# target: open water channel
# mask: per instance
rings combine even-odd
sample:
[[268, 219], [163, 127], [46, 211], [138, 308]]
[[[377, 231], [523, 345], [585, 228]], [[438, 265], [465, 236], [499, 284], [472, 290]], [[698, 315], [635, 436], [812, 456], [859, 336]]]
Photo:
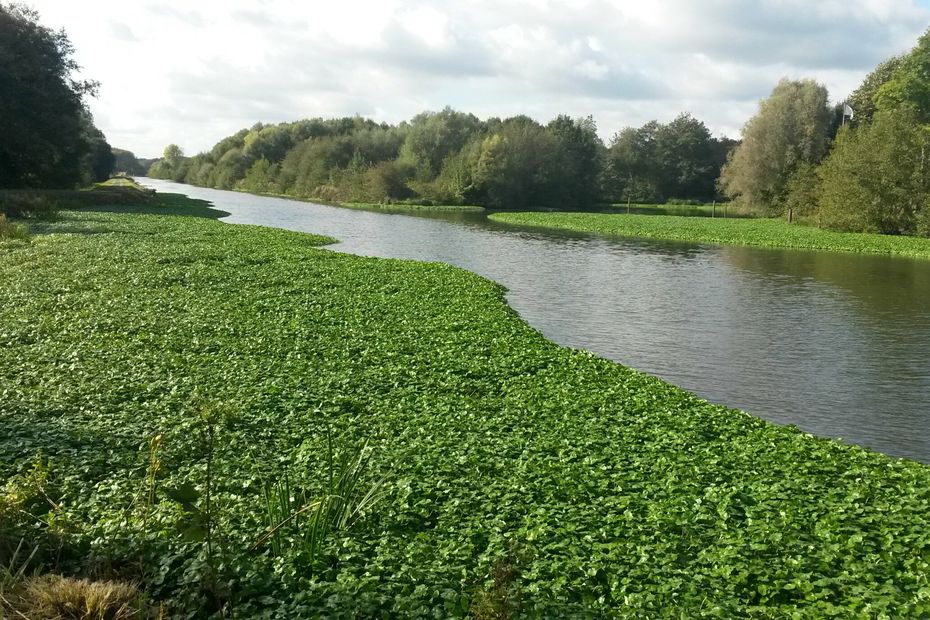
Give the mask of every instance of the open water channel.
[[333, 250], [369, 256], [439, 261], [461, 266], [507, 286], [507, 301], [529, 324], [560, 345], [582, 348], [679, 385], [708, 400], [746, 411], [776, 423], [793, 424], [813, 434], [860, 444], [889, 454], [930, 462], [930, 260], [842, 253], [766, 249], [602, 237], [510, 227], [489, 222], [484, 214], [449, 213], [395, 214], [353, 210], [145, 179], [139, 181], [162, 192], [176, 192], [209, 201], [230, 215], [223, 221], [261, 225], [327, 235], [340, 240]]

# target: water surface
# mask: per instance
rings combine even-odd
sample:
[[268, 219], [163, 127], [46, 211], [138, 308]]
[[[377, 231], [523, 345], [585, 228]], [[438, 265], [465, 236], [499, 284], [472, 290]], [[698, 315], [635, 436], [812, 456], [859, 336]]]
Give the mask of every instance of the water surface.
[[483, 214], [444, 213], [394, 214], [352, 210], [143, 179], [144, 185], [209, 201], [231, 214], [225, 221], [269, 226], [328, 235], [342, 241], [331, 249], [360, 255], [438, 261], [455, 264], [495, 280], [508, 288], [508, 302], [527, 322], [558, 344], [585, 349], [672, 382], [709, 400], [741, 409], [777, 423], [794, 424], [808, 432], [864, 445], [889, 454], [930, 462], [930, 261], [896, 257], [610, 238], [511, 227], [489, 222]]

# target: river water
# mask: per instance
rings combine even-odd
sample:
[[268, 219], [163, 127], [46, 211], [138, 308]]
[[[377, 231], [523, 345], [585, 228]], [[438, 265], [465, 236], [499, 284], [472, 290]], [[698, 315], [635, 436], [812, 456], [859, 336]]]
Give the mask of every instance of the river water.
[[226, 222], [255, 224], [328, 235], [340, 240], [333, 250], [369, 256], [439, 261], [461, 266], [507, 286], [507, 301], [528, 323], [558, 344], [587, 350], [667, 380], [705, 398], [781, 424], [793, 424], [815, 435], [837, 438], [890, 454], [930, 462], [930, 260], [824, 252], [765, 249], [602, 237], [510, 227], [489, 222], [483, 214], [394, 214], [354, 210], [143, 179], [144, 185], [209, 201], [230, 215]]

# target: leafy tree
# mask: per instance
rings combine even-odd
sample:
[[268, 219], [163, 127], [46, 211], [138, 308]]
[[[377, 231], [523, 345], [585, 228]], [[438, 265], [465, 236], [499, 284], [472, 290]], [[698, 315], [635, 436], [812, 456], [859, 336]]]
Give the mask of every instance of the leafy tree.
[[609, 194], [615, 199], [642, 202], [662, 202], [670, 198], [685, 198], [707, 200], [714, 198], [717, 176], [734, 142], [725, 138], [718, 140], [713, 138], [704, 123], [687, 114], [681, 114], [668, 124], [651, 121], [639, 128], [628, 127], [615, 134], [607, 153], [605, 176]]
[[447, 106], [439, 113], [425, 112], [418, 115], [411, 120], [401, 154], [402, 158], [419, 170], [423, 179], [432, 179], [439, 173], [443, 161], [450, 155], [459, 151], [480, 128], [480, 122], [474, 115], [458, 112]]
[[568, 115], [560, 115], [548, 124], [547, 130], [556, 140], [555, 161], [549, 162], [552, 167], [551, 176], [549, 180], [551, 196], [546, 202], [565, 208], [590, 206], [598, 196], [598, 178], [601, 167], [601, 157], [604, 146], [597, 135], [596, 124], [591, 116], [573, 121]]
[[87, 147], [81, 167], [83, 171], [82, 182], [86, 185], [107, 180], [113, 172], [116, 159], [111, 147], [102, 132], [95, 127], [89, 113], [83, 115], [83, 139]]
[[829, 128], [832, 116], [828, 101], [828, 93], [824, 86], [811, 80], [794, 81], [782, 80], [769, 97], [760, 103], [759, 112], [744, 125], [742, 143], [732, 153], [722, 172], [720, 182], [725, 193], [732, 198], [738, 198], [768, 214], [775, 214], [783, 209], [788, 179], [801, 164], [817, 164], [826, 153], [829, 145]]
[[132, 175], [143, 175], [148, 171], [131, 151], [116, 148], [112, 148], [111, 151], [114, 156], [114, 171]]
[[914, 119], [920, 123], [930, 123], [930, 30], [919, 39], [916, 47], [907, 54], [893, 70], [889, 79], [879, 87], [874, 99], [877, 110], [896, 110], [909, 109], [913, 114]]
[[[183, 151], [177, 144], [170, 144], [164, 149], [162, 158], [153, 163], [148, 172], [150, 177], [169, 179], [177, 181], [181, 181], [186, 180], [189, 167], [189, 161], [184, 155]], [[220, 188], [227, 189], [232, 187], [231, 185], [224, 185]]]
[[919, 112], [913, 108], [895, 111], [881, 110], [874, 116], [871, 124], [841, 131], [833, 150], [820, 169], [821, 185], [819, 199], [821, 225], [835, 230], [897, 234], [919, 234], [930, 237], [930, 178], [927, 159], [930, 154], [930, 135], [925, 126], [918, 122]]
[[902, 65], [905, 56], [896, 56], [879, 64], [874, 70], [869, 73], [857, 89], [847, 98], [847, 102], [854, 111], [853, 125], [869, 124], [876, 111], [876, 96], [881, 87], [891, 80], [894, 74]]
[[626, 127], [613, 136], [608, 153], [611, 168], [609, 173], [615, 195], [625, 201], [648, 202], [658, 202], [662, 200], [660, 196], [660, 180], [657, 174], [656, 135], [660, 126], [657, 121], [651, 121], [639, 128]]
[[663, 197], [711, 199], [714, 195], [716, 178], [720, 165], [715, 157], [714, 140], [704, 123], [684, 112], [669, 123], [658, 127], [655, 136], [656, 175], [660, 181]]
[[[73, 59], [73, 47], [64, 31], [55, 32], [40, 24], [38, 13], [19, 4], [0, 4], [0, 137], [0, 188], [72, 187], [82, 181], [88, 161], [87, 157], [100, 133], [86, 132], [83, 97], [96, 93], [96, 82], [76, 80], [71, 76], [79, 68]], [[98, 161], [97, 155], [91, 155], [91, 161]]]
[[503, 121], [500, 131], [484, 140], [477, 161], [475, 177], [478, 192], [485, 205], [496, 208], [514, 209], [532, 206], [555, 206], [558, 202], [558, 195], [552, 190], [557, 178], [557, 153], [559, 145], [555, 135], [535, 121], [525, 116], [518, 116]]

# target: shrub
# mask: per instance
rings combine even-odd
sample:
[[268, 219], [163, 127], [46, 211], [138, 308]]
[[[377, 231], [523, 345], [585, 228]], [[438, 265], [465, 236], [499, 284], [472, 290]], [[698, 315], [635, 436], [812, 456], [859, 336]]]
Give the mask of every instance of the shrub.
[[57, 212], [59, 205], [54, 195], [50, 192], [28, 191], [0, 191], [0, 214], [4, 214], [10, 217], [33, 218], [46, 218], [53, 217]]

